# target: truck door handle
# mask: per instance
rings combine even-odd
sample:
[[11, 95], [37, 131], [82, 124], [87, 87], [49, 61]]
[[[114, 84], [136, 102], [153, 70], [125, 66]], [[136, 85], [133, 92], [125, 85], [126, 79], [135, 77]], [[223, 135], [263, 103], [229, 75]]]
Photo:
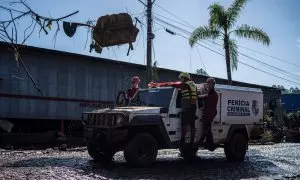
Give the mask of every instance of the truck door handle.
[[169, 135], [175, 135], [176, 133], [176, 131], [169, 131]]
[[169, 114], [169, 117], [172, 118], [180, 118], [180, 113], [176, 113], [178, 114]]

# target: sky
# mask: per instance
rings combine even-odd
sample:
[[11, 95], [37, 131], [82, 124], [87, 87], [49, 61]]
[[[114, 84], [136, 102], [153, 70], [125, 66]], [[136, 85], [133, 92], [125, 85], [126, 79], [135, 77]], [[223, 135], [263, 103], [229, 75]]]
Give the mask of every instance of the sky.
[[[298, 76], [285, 75], [265, 67], [261, 64], [243, 56], [239, 55], [239, 60], [261, 70], [295, 82], [290, 82], [259, 71], [242, 64], [238, 64], [238, 69], [232, 72], [233, 80], [269, 86], [276, 84], [285, 86], [286, 88], [300, 86], [300, 66], [295, 66], [300, 64], [300, 11], [296, 11], [300, 6], [300, 0], [249, 0], [244, 9], [236, 25], [246, 24], [261, 28], [268, 34], [271, 40], [270, 46], [266, 46], [252, 40], [236, 39], [239, 45], [239, 52]], [[140, 31], [136, 41], [133, 45], [135, 49], [127, 56], [128, 45], [117, 46], [107, 49], [106, 47], [101, 54], [89, 52], [90, 37], [85, 48], [88, 33], [86, 28], [80, 27], [72, 38], [67, 37], [62, 30], [59, 32], [54, 47], [53, 37], [55, 29], [51, 31], [49, 35], [42, 33], [35, 32], [26, 43], [27, 45], [99, 57], [108, 58], [121, 61], [146, 65], [146, 19], [144, 15], [144, 5], [137, 0], [63, 0], [53, 0], [49, 1], [43, 0], [27, 0], [26, 2], [38, 13], [45, 16], [59, 17], [75, 11], [79, 9], [79, 13], [65, 20], [79, 22], [85, 23], [89, 20], [96, 20], [101, 16], [108, 14], [127, 12], [134, 17], [138, 17], [143, 23], [143, 25], [137, 25]], [[153, 41], [153, 61], [158, 61], [158, 67], [195, 73], [196, 69], [204, 68], [210, 76], [222, 78], [227, 78], [225, 62], [224, 57], [200, 46], [190, 47], [187, 39], [177, 35], [168, 34], [155, 20], [153, 26], [155, 37]], [[208, 7], [212, 2], [218, 2], [227, 8], [232, 2], [232, 0], [192, 0], [184, 1], [156, 0], [153, 9], [154, 15], [164, 20], [191, 32], [195, 29], [183, 25], [183, 22], [160, 8], [161, 7], [171, 12], [181, 19], [196, 27], [207, 24], [209, 16]], [[30, 23], [29, 18], [24, 18], [16, 25], [21, 29], [25, 29]], [[216, 51], [225, 54], [223, 48], [212, 44], [202, 44]], [[290, 64], [246, 49], [244, 47], [270, 55], [284, 60], [290, 62]], [[0, 0], [0, 5], [7, 5], [10, 0]], [[178, 33], [187, 37], [189, 36], [173, 28], [168, 28]], [[2, 10], [0, 12], [0, 20], [7, 17]], [[177, 24], [173, 20], [181, 22], [181, 24]]]

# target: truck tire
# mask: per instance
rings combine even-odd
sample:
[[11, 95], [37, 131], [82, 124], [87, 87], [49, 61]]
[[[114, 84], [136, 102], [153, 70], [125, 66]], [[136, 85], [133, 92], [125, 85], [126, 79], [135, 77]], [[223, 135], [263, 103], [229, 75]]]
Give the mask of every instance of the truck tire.
[[0, 148], [3, 147], [3, 133], [1, 128], [0, 131]]
[[107, 164], [111, 162], [112, 162], [113, 157], [115, 153], [112, 151], [105, 151], [105, 152], [100, 150], [98, 145], [90, 143], [88, 143], [87, 149], [89, 154], [93, 159], [94, 161], [102, 163]]
[[124, 149], [124, 156], [127, 163], [133, 166], [140, 167], [144, 167], [152, 165], [156, 160], [157, 155], [158, 151], [158, 146], [157, 142], [153, 137], [153, 136], [147, 133], [140, 133], [142, 134], [137, 134], [126, 146]]
[[225, 154], [228, 161], [233, 161], [240, 162], [244, 161], [248, 145], [248, 141], [244, 134], [240, 133], [235, 133], [232, 137], [229, 142], [225, 144], [224, 149]]

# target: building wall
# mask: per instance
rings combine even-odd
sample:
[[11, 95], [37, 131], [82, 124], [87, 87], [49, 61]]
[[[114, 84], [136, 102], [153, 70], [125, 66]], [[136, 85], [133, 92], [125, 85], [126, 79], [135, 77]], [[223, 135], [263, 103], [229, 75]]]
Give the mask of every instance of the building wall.
[[[40, 95], [26, 74], [22, 66], [18, 67], [16, 62], [7, 49], [7, 44], [0, 44], [0, 118], [34, 119], [62, 119], [79, 120], [83, 111], [101, 107], [107, 107], [113, 104], [117, 95], [118, 91], [130, 89], [131, 77], [138, 75], [142, 81], [141, 86], [146, 88], [147, 82], [145, 82], [146, 74], [146, 70], [145, 66], [86, 56], [62, 52], [31, 47], [23, 48], [21, 52], [24, 62], [32, 76], [45, 95]], [[270, 100], [275, 98], [280, 106], [280, 93], [277, 89], [238, 82], [234, 82], [233, 85], [262, 88], [264, 92], [265, 108]], [[159, 81], [171, 81], [178, 80], [177, 76], [180, 72], [163, 69], [158, 69], [158, 73]], [[205, 81], [207, 77], [202, 76], [192, 75], [196, 83], [201, 83]], [[276, 110], [277, 119], [281, 122], [281, 107]], [[216, 79], [217, 83], [224, 84], [228, 81], [222, 79]]]

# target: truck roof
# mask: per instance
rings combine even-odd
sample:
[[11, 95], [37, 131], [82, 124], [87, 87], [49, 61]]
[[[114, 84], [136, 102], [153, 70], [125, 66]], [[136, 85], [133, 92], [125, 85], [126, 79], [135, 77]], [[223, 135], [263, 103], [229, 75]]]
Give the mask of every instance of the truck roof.
[[[239, 91], [250, 92], [263, 93], [262, 89], [258, 88], [254, 88], [238, 86], [226, 85], [220, 84], [216, 84], [215, 87], [218, 90], [224, 90]], [[173, 87], [167, 84], [162, 83], [164, 84], [161, 86], [156, 87], [152, 88], [146, 88], [143, 90], [156, 89], [166, 89], [173, 88]], [[200, 84], [196, 84], [196, 85], [199, 89], [204, 83]], [[141, 91], [143, 89], [142, 87]]]
[[216, 84], [215, 87], [217, 89], [227, 90], [240, 91], [252, 92], [263, 93], [263, 92], [260, 88], [256, 88], [244, 87], [238, 86], [224, 85]]

